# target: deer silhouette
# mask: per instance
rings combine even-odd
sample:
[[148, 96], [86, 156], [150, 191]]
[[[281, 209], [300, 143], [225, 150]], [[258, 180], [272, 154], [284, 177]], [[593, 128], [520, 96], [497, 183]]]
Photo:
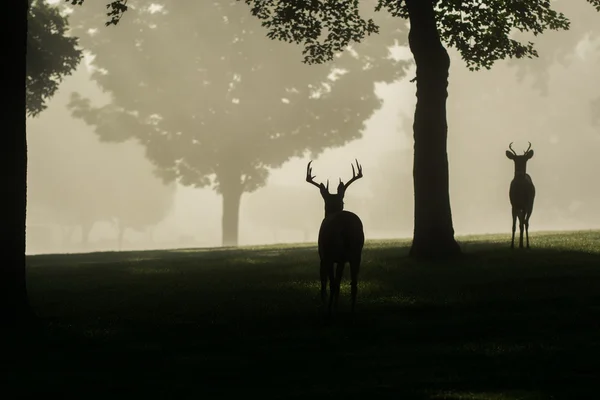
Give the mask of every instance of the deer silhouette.
[[511, 248], [514, 249], [514, 244], [516, 225], [516, 219], [519, 218], [520, 237], [519, 244], [519, 248], [523, 248], [523, 231], [525, 227], [527, 249], [530, 248], [528, 235], [529, 221], [532, 212], [535, 195], [535, 187], [529, 174], [526, 173], [526, 167], [527, 161], [533, 157], [534, 152], [531, 148], [531, 144], [529, 141], [529, 148], [525, 150], [523, 155], [518, 155], [512, 148], [512, 141], [509, 145], [510, 151], [506, 150], [506, 156], [510, 159], [514, 161], [515, 169], [515, 175], [510, 185], [509, 196], [512, 208], [512, 235]]
[[[353, 177], [345, 184], [340, 179], [336, 194], [330, 194], [328, 189], [329, 180], [326, 185], [315, 183], [312, 174], [311, 161], [308, 163], [306, 181], [318, 187], [325, 204], [325, 215], [320, 227], [318, 238], [318, 251], [320, 259], [321, 296], [324, 307], [327, 300], [327, 292], [326, 287], [329, 279], [330, 291], [328, 310], [328, 315], [332, 314], [332, 305], [335, 301], [336, 310], [339, 296], [340, 285], [345, 264], [349, 262], [351, 273], [351, 285], [352, 313], [354, 313], [358, 287], [358, 277], [364, 243], [364, 234], [362, 221], [356, 214], [344, 210], [344, 196], [347, 189], [353, 182], [363, 177], [361, 165], [356, 160], [357, 172], [352, 164]], [[334, 263], [338, 265], [334, 272]]]

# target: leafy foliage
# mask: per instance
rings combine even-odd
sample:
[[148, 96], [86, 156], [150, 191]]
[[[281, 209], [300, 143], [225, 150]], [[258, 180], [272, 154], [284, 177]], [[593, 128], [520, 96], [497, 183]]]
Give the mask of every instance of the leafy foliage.
[[[243, 5], [235, 2], [184, 4], [174, 1], [166, 2], [162, 11], [152, 11], [152, 1], [130, 2], [131, 21], [121, 25], [119, 31], [102, 29], [87, 34], [100, 20], [92, 8], [77, 9], [72, 17], [75, 22], [73, 29], [80, 35], [82, 44], [95, 55], [93, 80], [113, 95], [113, 102], [101, 108], [93, 108], [88, 100], [74, 96], [71, 103], [73, 114], [94, 126], [102, 139], [108, 141], [124, 141], [133, 136], [146, 146], [148, 156], [156, 165], [161, 176], [167, 181], [178, 179], [182, 184], [199, 187], [212, 185], [222, 193], [223, 180], [238, 182], [244, 191], [252, 191], [264, 184], [270, 167], [277, 167], [293, 156], [302, 156], [307, 150], [315, 156], [325, 148], [342, 145], [360, 135], [364, 123], [381, 104], [374, 92], [375, 81], [393, 82], [402, 76], [408, 63], [389, 58], [389, 48], [406, 36], [397, 26], [387, 34], [361, 44], [354, 52], [341, 55], [331, 65], [308, 67], [296, 61], [293, 47], [271, 41], [265, 38], [258, 22]], [[382, 23], [394, 23], [393, 19], [389, 18]]]
[[82, 57], [82, 52], [77, 47], [77, 38], [68, 36], [68, 21], [66, 17], [61, 15], [57, 7], [51, 6], [42, 0], [30, 0], [30, 12], [28, 24], [26, 79], [26, 112], [28, 117], [34, 117], [47, 108], [46, 101], [54, 95], [65, 75], [70, 75], [79, 63]]
[[[123, 15], [128, 9], [127, 4], [128, 0], [114, 0], [105, 5], [108, 10], [106, 14], [109, 18], [109, 20], [105, 22], [105, 26], [113, 25], [117, 25], [120, 21]], [[66, 2], [70, 2], [72, 5], [82, 5], [85, 0], [65, 0]]]
[[[538, 57], [537, 52], [532, 42], [523, 43], [510, 36], [516, 31], [527, 31], [537, 35], [549, 30], [569, 29], [569, 20], [560, 12], [555, 11], [548, 0], [517, 1], [497, 0], [442, 0], [435, 2], [439, 32], [443, 41], [458, 50], [470, 69], [491, 68], [495, 61], [507, 58]], [[361, 17], [358, 1], [348, 0], [341, 1], [329, 0], [296, 1], [280, 0], [244, 0], [251, 8], [252, 14], [262, 20], [270, 38], [290, 42], [301, 43], [304, 47], [305, 63], [320, 63], [332, 60], [334, 55], [355, 42], [359, 42], [369, 35], [380, 32], [374, 20]], [[390, 0], [379, 0], [374, 10], [387, 9], [393, 17], [408, 18], [406, 1]], [[586, 0], [596, 8], [600, 10], [600, 0]]]

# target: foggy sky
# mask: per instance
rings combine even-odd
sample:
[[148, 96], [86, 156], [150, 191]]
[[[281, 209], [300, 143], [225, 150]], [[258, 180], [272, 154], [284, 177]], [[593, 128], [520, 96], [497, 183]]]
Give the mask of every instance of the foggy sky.
[[[592, 127], [589, 103], [600, 94], [600, 43], [582, 44], [565, 65], [556, 64], [551, 68], [547, 97], [534, 89], [530, 79], [519, 84], [515, 69], [505, 61], [497, 63], [490, 71], [469, 72], [454, 50], [449, 50], [452, 57], [448, 103], [450, 183], [450, 196], [456, 234], [510, 232], [511, 216], [508, 189], [514, 170], [513, 163], [504, 154], [510, 142], [518, 153], [526, 149], [530, 140], [535, 153], [527, 167], [536, 187], [536, 201], [530, 223], [533, 243], [536, 230], [600, 229], [600, 202], [600, 183], [595, 175], [600, 169], [600, 127]], [[160, 185], [160, 181], [152, 175], [152, 164], [145, 159], [143, 147], [133, 142], [122, 144], [100, 143], [92, 129], [81, 121], [73, 119], [65, 106], [73, 90], [101, 104], [108, 100], [89, 78], [87, 66], [83, 62], [75, 74], [66, 78], [47, 109], [40, 117], [28, 120], [29, 170], [28, 184], [30, 192], [28, 226], [52, 226], [52, 238], [28, 235], [27, 253], [104, 250], [116, 250], [114, 226], [109, 221], [97, 222], [91, 231], [87, 249], [78, 248], [79, 232], [74, 232], [70, 243], [62, 243], [60, 234], [47, 215], [32, 206], [38, 199], [30, 197], [43, 190], [61, 190], [59, 185], [45, 187], [51, 174], [55, 182], [74, 178], [83, 168], [77, 168], [85, 159], [101, 170], [112, 164], [139, 170]], [[388, 85], [377, 85], [377, 92], [385, 103], [368, 122], [362, 138], [340, 148], [327, 150], [312, 163], [316, 182], [330, 180], [330, 190], [334, 191], [340, 177], [345, 181], [352, 177], [351, 164], [355, 158], [364, 166], [364, 178], [352, 184], [346, 200], [346, 209], [356, 212], [364, 221], [366, 238], [409, 237], [413, 224], [402, 223], [395, 229], [386, 228], [375, 212], [412, 215], [412, 180], [398, 177], [412, 174], [412, 119], [415, 103], [415, 84], [407, 81], [415, 75], [413, 69], [403, 81]], [[315, 241], [323, 212], [322, 200], [316, 188], [304, 181], [308, 159], [295, 158], [271, 173], [267, 187], [243, 195], [240, 213], [240, 245], [286, 242]], [[221, 237], [221, 198], [211, 188], [195, 189], [178, 185], [165, 217], [152, 230], [126, 231], [123, 249], [136, 249], [205, 246], [219, 246]], [[93, 194], [102, 203], [106, 194], [96, 190]], [[266, 213], [274, 213], [287, 218], [267, 218]], [[578, 22], [573, 16], [572, 26]], [[542, 36], [538, 41], [550, 40]]]

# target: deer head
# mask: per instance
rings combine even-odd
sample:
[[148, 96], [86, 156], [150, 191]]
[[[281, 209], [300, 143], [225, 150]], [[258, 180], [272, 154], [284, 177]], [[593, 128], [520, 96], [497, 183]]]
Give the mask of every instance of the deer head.
[[529, 141], [529, 146], [527, 150], [525, 150], [523, 155], [519, 155], [513, 150], [512, 145], [512, 141], [509, 145], [510, 151], [506, 150], [506, 156], [510, 159], [514, 161], [515, 165], [515, 174], [526, 174], [526, 165], [527, 161], [533, 157], [534, 152], [531, 148], [531, 144]]
[[353, 176], [348, 182], [344, 183], [342, 182], [341, 177], [339, 182], [336, 194], [330, 194], [328, 188], [329, 183], [328, 179], [326, 186], [322, 183], [317, 184], [313, 179], [317, 176], [312, 176], [312, 170], [311, 165], [312, 161], [308, 162], [307, 169], [306, 181], [318, 187], [325, 204], [325, 215], [326, 217], [332, 214], [343, 210], [344, 206], [344, 202], [343, 201], [346, 190], [353, 182], [363, 177], [362, 166], [356, 160], [357, 171], [352, 163], [352, 168]]

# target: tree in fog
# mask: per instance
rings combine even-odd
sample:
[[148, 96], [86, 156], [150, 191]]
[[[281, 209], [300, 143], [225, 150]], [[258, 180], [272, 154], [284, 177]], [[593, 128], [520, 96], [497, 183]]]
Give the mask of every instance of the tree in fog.
[[[400, 78], [409, 63], [391, 59], [389, 49], [402, 34], [402, 27], [389, 18], [383, 23], [396, 25], [387, 35], [377, 36], [339, 57], [331, 64], [313, 67], [297, 62], [294, 48], [265, 38], [259, 22], [250, 13], [245, 5], [237, 2], [194, 2], [166, 1], [161, 9], [151, 1], [128, 1], [127, 23], [119, 26], [120, 30], [98, 29], [104, 21], [103, 13], [94, 13], [93, 7], [76, 9], [71, 18], [82, 45], [94, 55], [92, 64], [97, 70], [92, 76], [102, 89], [111, 94], [113, 103], [101, 108], [92, 107], [88, 100], [75, 96], [71, 104], [73, 115], [92, 125], [103, 140], [121, 141], [134, 136], [146, 147], [148, 158], [157, 165], [159, 175], [166, 181], [177, 180], [184, 185], [196, 187], [212, 186], [222, 197], [222, 245], [237, 245], [240, 202], [243, 193], [251, 192], [265, 184], [269, 169], [279, 167], [291, 157], [302, 156], [308, 151], [314, 157], [327, 148], [339, 146], [360, 137], [365, 121], [382, 105], [374, 90], [375, 82], [391, 82]], [[300, 170], [296, 179], [304, 179]]]
[[92, 228], [97, 222], [113, 222], [117, 231], [116, 238], [120, 249], [123, 235], [126, 229], [141, 231], [162, 221], [171, 208], [175, 193], [175, 185], [162, 183], [152, 172], [152, 167], [137, 144], [130, 142], [120, 145], [99, 143], [95, 135], [90, 138], [89, 129], [78, 129], [79, 121], [64, 126], [62, 132], [52, 132], [45, 124], [35, 121], [28, 126], [31, 143], [30, 150], [28, 209], [39, 216], [36, 222], [51, 223], [61, 226], [64, 242], [78, 229], [81, 233], [81, 248], [86, 249]]
[[[553, 10], [550, 2], [543, 0], [520, 2], [509, 2], [500, 0], [480, 1], [418, 0], [378, 0], [376, 10], [387, 9], [392, 15], [410, 21], [409, 45], [416, 62], [417, 102], [414, 119], [414, 235], [410, 254], [417, 257], [452, 256], [461, 252], [455, 239], [449, 197], [446, 106], [449, 60], [444, 44], [455, 47], [470, 69], [489, 68], [498, 60], [509, 58], [535, 57], [537, 53], [532, 42], [522, 43], [510, 37], [515, 30], [528, 31], [539, 34], [549, 29], [568, 29], [569, 23], [564, 15]], [[372, 20], [361, 18], [358, 2], [351, 1], [331, 2], [292, 2], [277, 0], [245, 0], [255, 16], [262, 20], [270, 38], [303, 44], [306, 63], [324, 63], [369, 35], [383, 31]], [[600, 0], [586, 0], [599, 10]]]
[[[0, 241], [2, 248], [3, 260], [0, 274], [0, 318], [3, 322], [12, 323], [17, 319], [30, 315], [27, 298], [25, 270], [27, 186], [26, 116], [36, 116], [46, 108], [46, 102], [53, 96], [64, 76], [70, 74], [77, 66], [81, 58], [81, 52], [77, 48], [77, 38], [67, 36], [68, 22], [55, 8], [40, 0], [28, 0], [26, 1], [10, 1], [4, 7], [11, 22], [4, 25], [11, 30], [5, 44], [4, 59], [8, 69], [4, 74], [6, 81], [4, 87], [8, 103], [4, 105], [4, 125], [8, 134], [0, 152], [1, 170], [7, 172], [3, 175], [2, 186], [2, 196], [5, 209], [5, 218], [0, 228]], [[26, 82], [25, 90], [15, 82]]]
[[[164, 219], [173, 207], [176, 190], [175, 182], [164, 183], [152, 173], [152, 166], [140, 152], [137, 160], [128, 160], [128, 148], [123, 148], [123, 151], [116, 153], [122, 157], [118, 157], [119, 162], [112, 163], [111, 168], [104, 172], [109, 175], [107, 184], [109, 192], [106, 193], [106, 210], [110, 213], [116, 229], [118, 249], [122, 249], [124, 235], [127, 229], [142, 232], [156, 225]], [[134, 143], [130, 142], [128, 147], [131, 148]]]

